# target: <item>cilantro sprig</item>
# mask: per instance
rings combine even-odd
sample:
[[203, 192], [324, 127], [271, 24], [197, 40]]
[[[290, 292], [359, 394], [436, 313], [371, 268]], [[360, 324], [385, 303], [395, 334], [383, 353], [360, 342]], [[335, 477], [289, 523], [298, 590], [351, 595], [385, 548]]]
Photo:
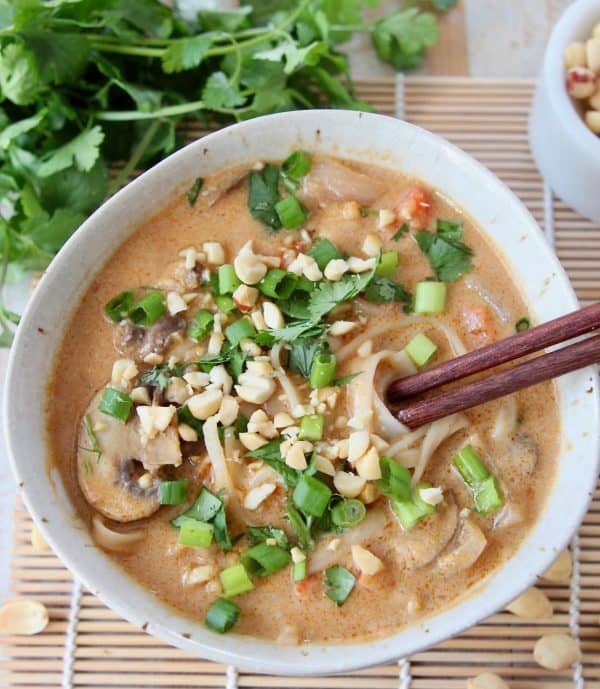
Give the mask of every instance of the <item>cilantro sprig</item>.
[[[372, 23], [365, 18], [366, 10], [377, 4], [379, 0], [245, 0], [239, 8], [226, 11], [201, 11], [188, 20], [179, 9], [155, 0], [98, 0], [86, 3], [69, 0], [17, 2], [1, 1], [0, 92], [3, 100], [0, 110], [0, 283], [21, 278], [25, 272], [43, 270], [72, 233], [105, 198], [125, 183], [134, 170], [147, 168], [185, 142], [177, 127], [185, 116], [205, 123], [233, 121], [285, 110], [328, 106], [370, 110], [370, 106], [355, 96], [346, 58], [336, 47], [358, 31], [369, 33], [381, 58], [401, 68], [417, 66], [438, 34], [435, 10], [447, 9], [455, 0], [417, 0], [416, 5]], [[17, 315], [0, 306], [0, 345], [9, 345]], [[122, 171], [109, 184], [108, 167], [119, 162]], [[201, 183], [197, 181], [188, 196], [191, 205], [195, 204]]]
[[473, 269], [472, 259], [473, 251], [462, 240], [463, 229], [461, 223], [443, 220], [438, 220], [435, 234], [423, 229], [416, 234], [415, 238], [421, 251], [427, 255], [431, 266], [439, 280], [443, 282], [454, 282], [463, 275]]

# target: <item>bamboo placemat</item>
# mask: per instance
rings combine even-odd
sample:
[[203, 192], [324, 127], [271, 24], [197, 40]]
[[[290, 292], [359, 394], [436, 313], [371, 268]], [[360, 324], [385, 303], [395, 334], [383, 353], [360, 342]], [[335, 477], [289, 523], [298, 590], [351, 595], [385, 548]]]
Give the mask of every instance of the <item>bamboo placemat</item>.
[[[464, 689], [468, 677], [489, 670], [502, 675], [513, 689], [582, 689], [600, 689], [600, 590], [600, 492], [596, 493], [592, 507], [572, 545], [574, 570], [570, 586], [544, 586], [556, 609], [553, 620], [537, 624], [502, 612], [448, 642], [397, 663], [329, 678], [286, 678], [258, 675], [196, 658], [164, 644], [119, 618], [77, 583], [54, 555], [35, 553], [30, 543], [31, 520], [20, 503], [16, 507], [11, 582], [13, 595], [33, 597], [48, 606], [52, 621], [42, 634], [32, 637], [5, 637], [0, 655], [0, 687], [77, 688], [224, 687], [228, 689], [259, 687], [349, 689]], [[477, 158], [499, 175], [529, 207], [558, 253], [582, 301], [600, 300], [600, 226], [586, 222], [553, 197], [532, 163], [527, 142], [527, 115], [533, 89], [531, 81], [476, 80], [465, 78], [415, 78], [361, 82], [358, 92], [381, 112], [406, 118], [451, 140]], [[584, 661], [569, 670], [555, 673], [542, 670], [532, 661], [532, 648], [538, 637], [551, 631], [571, 633], [580, 640]]]

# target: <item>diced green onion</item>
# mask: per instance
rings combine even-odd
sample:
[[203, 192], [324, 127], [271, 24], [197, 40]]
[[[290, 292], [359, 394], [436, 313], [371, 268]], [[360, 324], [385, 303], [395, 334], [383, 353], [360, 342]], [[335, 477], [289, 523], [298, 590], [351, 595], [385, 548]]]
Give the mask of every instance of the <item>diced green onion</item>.
[[185, 518], [190, 518], [202, 522], [210, 522], [223, 506], [223, 502], [220, 498], [205, 487], [203, 487], [198, 497], [190, 508], [180, 515], [171, 521], [172, 526], [179, 528]]
[[264, 294], [274, 299], [285, 300], [289, 298], [296, 288], [298, 281], [298, 277], [294, 273], [288, 272], [278, 269], [270, 269], [258, 285], [258, 289]]
[[132, 399], [125, 393], [112, 387], [107, 387], [104, 391], [98, 407], [101, 412], [126, 422], [131, 412], [133, 405]]
[[498, 480], [495, 476], [491, 475], [478, 484], [473, 490], [474, 504], [476, 511], [480, 514], [485, 516], [501, 508], [504, 504], [504, 498]]
[[325, 576], [325, 582], [328, 587], [324, 594], [339, 606], [344, 603], [354, 588], [356, 581], [354, 574], [345, 568], [339, 565], [335, 565], [326, 569]]
[[210, 629], [219, 633], [224, 633], [228, 631], [234, 626], [238, 619], [241, 611], [239, 607], [234, 603], [224, 598], [218, 598], [211, 606], [207, 612], [205, 619], [205, 625]]
[[405, 347], [404, 350], [415, 364], [418, 368], [425, 366], [433, 356], [437, 350], [437, 346], [423, 333], [419, 333], [413, 337]]
[[129, 318], [134, 324], [146, 327], [150, 326], [158, 320], [167, 310], [166, 304], [163, 294], [159, 291], [153, 291], [148, 294], [131, 307], [129, 314]]
[[213, 520], [214, 528], [214, 537], [216, 542], [221, 549], [225, 551], [229, 551], [233, 548], [233, 544], [227, 525], [227, 519], [225, 505], [223, 504], [216, 514]]
[[110, 300], [105, 306], [105, 311], [109, 318], [115, 322], [119, 322], [127, 317], [134, 301], [134, 293], [130, 289], [122, 292]]
[[214, 317], [212, 313], [206, 309], [201, 309], [195, 314], [194, 319], [189, 323], [188, 332], [189, 337], [196, 341], [200, 341], [209, 335], [212, 330], [214, 322]]
[[332, 492], [326, 484], [312, 476], [304, 474], [300, 479], [294, 490], [293, 496], [293, 500], [296, 506], [303, 512], [308, 515], [316, 517], [321, 517], [324, 513], [328, 505]]
[[187, 500], [188, 484], [188, 479], [180, 479], [182, 480], [162, 481], [159, 488], [159, 500], [161, 505], [175, 505], [182, 504]]
[[322, 352], [315, 355], [311, 365], [309, 380], [311, 387], [317, 389], [326, 387], [331, 384], [335, 377], [336, 363], [336, 356], [328, 352]]
[[226, 328], [225, 334], [232, 347], [237, 347], [242, 340], [247, 338], [252, 339], [256, 336], [257, 332], [249, 318], [245, 317], [236, 321]]
[[303, 151], [299, 150], [289, 155], [282, 164], [282, 170], [285, 175], [294, 179], [298, 179], [308, 174], [311, 168], [311, 159], [309, 155]]
[[529, 318], [527, 317], [522, 317], [516, 322], [515, 327], [515, 331], [517, 332], [521, 332], [527, 330], [532, 327], [531, 326], [531, 322]]
[[290, 561], [290, 555], [288, 551], [278, 546], [265, 543], [260, 543], [243, 552], [239, 559], [250, 575], [264, 576], [271, 575], [287, 566]]
[[220, 312], [226, 315], [228, 315], [235, 311], [236, 307], [235, 303], [232, 298], [228, 295], [219, 295], [215, 297], [215, 302]]
[[219, 575], [225, 597], [229, 598], [253, 590], [254, 586], [243, 564], [239, 563], [221, 571]]
[[181, 545], [197, 547], [208, 548], [212, 541], [214, 530], [214, 525], [188, 517], [184, 517], [180, 527], [179, 542]]
[[343, 258], [342, 256], [338, 251], [334, 244], [329, 239], [321, 239], [315, 243], [307, 253], [314, 259], [321, 271], [324, 271], [328, 263], [332, 260]]
[[307, 217], [307, 212], [295, 196], [288, 196], [275, 204], [274, 208], [284, 228], [289, 230], [294, 229], [302, 225], [305, 221]]
[[415, 313], [435, 314], [440, 314], [444, 312], [447, 293], [447, 285], [443, 282], [426, 281], [417, 283], [415, 287], [414, 310]]
[[324, 414], [310, 414], [302, 417], [300, 424], [299, 439], [302, 440], [316, 441], [321, 440], [323, 436], [324, 420]]
[[183, 423], [189, 426], [195, 430], [201, 434], [204, 422], [198, 419], [192, 415], [187, 404], [185, 404], [177, 410], [178, 419], [179, 423]]
[[417, 485], [411, 492], [410, 498], [405, 500], [391, 499], [391, 505], [392, 509], [398, 517], [403, 527], [406, 531], [410, 531], [419, 522], [425, 517], [433, 514], [437, 511], [436, 507], [424, 502], [420, 496], [420, 490], [426, 488], [431, 488], [430, 484], [423, 483]]
[[411, 475], [409, 470], [390, 457], [384, 456], [380, 456], [380, 466], [382, 477], [378, 482], [378, 486], [382, 493], [398, 500], [406, 500], [410, 499], [411, 491]]
[[363, 521], [366, 515], [366, 510], [365, 506], [360, 500], [352, 499], [345, 499], [335, 505], [331, 510], [331, 520], [334, 525], [343, 528], [348, 528], [356, 526]]
[[218, 268], [218, 291], [220, 295], [232, 294], [241, 283], [235, 272], [233, 265], [229, 264], [224, 264]]
[[467, 445], [456, 454], [453, 459], [453, 463], [462, 478], [468, 486], [473, 487], [478, 483], [489, 477], [490, 473], [484, 464], [476, 451], [471, 445]]
[[395, 274], [399, 263], [398, 252], [393, 250], [382, 253], [381, 255], [379, 264], [376, 269], [376, 275], [390, 278]]
[[198, 176], [186, 194], [186, 197], [190, 206], [194, 207], [204, 182], [203, 178], [199, 177]]
[[302, 581], [306, 578], [307, 574], [307, 560], [305, 559], [300, 562], [294, 563], [293, 566], [293, 581], [298, 582]]
[[453, 459], [453, 463], [460, 475], [472, 492], [475, 510], [485, 516], [498, 509], [504, 505], [504, 498], [497, 478], [491, 474], [477, 453], [471, 445], [466, 445]]

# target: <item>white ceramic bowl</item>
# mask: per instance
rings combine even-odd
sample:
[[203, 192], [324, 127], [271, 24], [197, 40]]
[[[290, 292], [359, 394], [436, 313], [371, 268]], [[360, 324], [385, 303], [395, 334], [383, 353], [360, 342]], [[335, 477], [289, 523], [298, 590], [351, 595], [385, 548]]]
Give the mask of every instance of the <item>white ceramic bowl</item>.
[[52, 488], [45, 470], [44, 406], [61, 402], [47, 399], [45, 386], [69, 316], [93, 279], [93, 275], [130, 233], [197, 178], [243, 162], [283, 158], [298, 147], [396, 168], [427, 181], [469, 212], [502, 248], [530, 304], [535, 320], [545, 321], [575, 309], [578, 304], [567, 278], [528, 211], [500, 181], [473, 159], [445, 141], [417, 127], [392, 118], [349, 111], [307, 111], [280, 114], [253, 120], [217, 132], [179, 151], [130, 184], [95, 212], [66, 244], [38, 285], [19, 329], [11, 355], [6, 390], [6, 424], [8, 444], [14, 471], [32, 516], [52, 548], [82, 582], [119, 614], [169, 643], [214, 660], [273, 674], [321, 674], [339, 672], [403, 657], [448, 638], [502, 608], [540, 575], [567, 544], [584, 515], [596, 480], [598, 448], [597, 374], [590, 368], [561, 378], [558, 382], [561, 415], [564, 432], [557, 477], [542, 516], [514, 557], [461, 600], [435, 615], [384, 639], [360, 643], [282, 647], [260, 640], [230, 634], [219, 636], [162, 604], [150, 592], [141, 588], [95, 547], [65, 496], [59, 474], [53, 472], [56, 489]]
[[596, 0], [576, 0], [565, 11], [555, 26], [547, 46], [529, 121], [529, 139], [532, 152], [539, 170], [554, 192], [566, 203], [582, 215], [596, 222], [600, 222], [600, 195], [597, 190], [600, 177], [600, 138], [587, 127], [566, 91], [565, 82], [564, 50], [572, 41], [584, 41], [589, 38], [594, 25], [600, 21], [600, 2]]

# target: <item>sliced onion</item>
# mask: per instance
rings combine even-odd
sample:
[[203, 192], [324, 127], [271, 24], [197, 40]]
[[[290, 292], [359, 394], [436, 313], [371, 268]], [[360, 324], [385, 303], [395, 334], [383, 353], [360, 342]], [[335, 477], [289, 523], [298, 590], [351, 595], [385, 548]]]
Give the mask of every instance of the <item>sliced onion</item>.
[[108, 528], [104, 523], [99, 515], [94, 515], [92, 519], [92, 534], [95, 542], [105, 550], [118, 552], [128, 550], [145, 538], [145, 532], [141, 530], [132, 531], [124, 533], [118, 532]]

